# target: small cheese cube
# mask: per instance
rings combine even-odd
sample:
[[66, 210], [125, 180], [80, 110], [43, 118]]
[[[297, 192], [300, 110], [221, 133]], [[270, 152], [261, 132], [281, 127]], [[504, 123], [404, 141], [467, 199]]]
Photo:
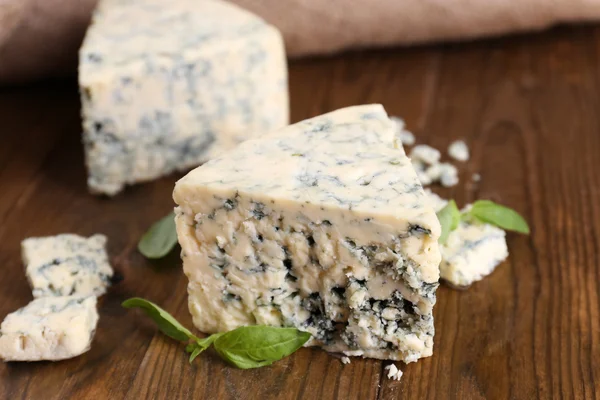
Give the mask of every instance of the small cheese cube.
[[[503, 261], [508, 257], [508, 249], [505, 238], [506, 234], [502, 229], [485, 223], [472, 221], [462, 221], [457, 228], [449, 234], [446, 243], [440, 245], [442, 260], [440, 264], [440, 274], [442, 279], [456, 287], [466, 287], [490, 274]], [[426, 188], [426, 193], [433, 208], [437, 212], [444, 208], [448, 202]], [[464, 210], [468, 210], [470, 206], [466, 206]]]
[[29, 361], [50, 360], [55, 361], [75, 357], [89, 350], [94, 334], [98, 318], [96, 307], [96, 297], [92, 296], [88, 297], [66, 296], [64, 297], [51, 297], [35, 299], [26, 306], [8, 315], [0, 326], [0, 359], [7, 361]]
[[105, 248], [107, 239], [104, 235], [97, 234], [87, 238], [72, 234], [61, 234], [56, 236], [36, 238], [28, 238], [21, 243], [23, 261], [26, 266], [26, 275], [32, 288], [34, 297], [61, 296], [75, 295], [82, 296], [94, 295], [98, 296], [105, 293], [113, 274]]
[[497, 227], [484, 223], [473, 221], [468, 222], [464, 221], [459, 224], [458, 228], [450, 233], [446, 242], [441, 246], [442, 260], [440, 267], [440, 274], [443, 279], [457, 287], [466, 287], [490, 274], [503, 261], [508, 257], [508, 250], [505, 237], [505, 231]]

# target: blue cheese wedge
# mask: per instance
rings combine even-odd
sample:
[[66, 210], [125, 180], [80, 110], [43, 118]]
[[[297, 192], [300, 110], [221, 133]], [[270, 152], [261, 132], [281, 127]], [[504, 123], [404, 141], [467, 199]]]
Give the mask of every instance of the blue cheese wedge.
[[381, 105], [366, 105], [343, 109], [295, 124], [258, 139], [250, 140], [191, 172], [177, 183], [174, 191], [177, 231], [181, 246], [185, 273], [189, 279], [189, 306], [196, 328], [209, 333], [230, 330], [243, 325], [258, 324], [295, 327], [311, 333], [314, 337], [308, 344], [350, 356], [361, 356], [410, 362], [432, 354], [434, 329], [432, 311], [438, 284], [440, 255], [438, 245], [440, 226], [411, 164], [395, 137], [395, 128]]
[[104, 235], [97, 234], [87, 238], [72, 234], [61, 234], [56, 236], [25, 239], [21, 245], [23, 261], [26, 267], [26, 275], [31, 285], [34, 297], [63, 296], [75, 295], [82, 296], [94, 295], [99, 296], [105, 293], [113, 274], [105, 248], [107, 239]]
[[8, 315], [0, 326], [0, 359], [7, 361], [29, 361], [50, 360], [55, 361], [71, 358], [82, 354], [90, 349], [98, 318], [96, 307], [96, 297], [87, 297], [68, 296], [64, 297], [51, 297], [35, 299], [26, 306]]
[[289, 121], [286, 60], [282, 37], [276, 29], [254, 15], [228, 2], [216, 0], [100, 0], [80, 51], [79, 77], [85, 149], [89, 189], [95, 193], [114, 195], [126, 185], [148, 180], [180, 170], [196, 166], [252, 136], [287, 125]]
[[[442, 279], [456, 287], [468, 287], [473, 283], [482, 279], [493, 272], [497, 266], [509, 256], [505, 231], [492, 225], [472, 220], [473, 221], [461, 221], [457, 229], [450, 233], [446, 242], [440, 246], [442, 257], [440, 265], [440, 274]], [[437, 211], [441, 210], [448, 202], [431, 191], [426, 191], [432, 207]], [[468, 210], [468, 205], [463, 211]]]

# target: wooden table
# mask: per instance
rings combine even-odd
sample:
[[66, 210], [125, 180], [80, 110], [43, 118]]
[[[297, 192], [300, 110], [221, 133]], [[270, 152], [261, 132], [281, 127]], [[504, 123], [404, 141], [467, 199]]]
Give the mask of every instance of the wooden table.
[[[348, 366], [318, 349], [304, 349], [270, 367], [245, 371], [233, 369], [208, 351], [190, 366], [182, 346], [158, 333], [154, 325], [139, 312], [122, 309], [119, 303], [132, 296], [144, 296], [163, 306], [188, 326], [193, 326], [187, 308], [186, 283], [177, 251], [158, 263], [145, 260], [136, 250], [136, 243], [149, 224], [168, 212], [176, 175], [131, 188], [112, 200], [90, 196], [86, 191], [76, 84], [71, 81], [0, 91], [0, 318], [31, 300], [20, 257], [19, 241], [29, 236], [74, 232], [86, 235], [98, 232], [108, 234], [111, 261], [124, 280], [103, 297], [99, 309], [101, 317], [92, 349], [84, 355], [68, 361], [0, 364], [0, 398], [62, 399], [66, 398], [323, 399], [459, 398], [468, 399], [598, 398], [600, 386], [600, 28], [596, 27], [563, 28], [540, 34], [466, 44], [364, 52], [291, 63], [290, 77], [293, 121], [352, 104], [382, 102], [390, 114], [403, 116], [420, 141], [444, 150], [453, 139], [465, 138], [470, 145], [473, 159], [460, 166], [461, 184], [440, 194], [456, 199], [460, 205], [475, 199], [491, 199], [510, 206], [525, 215], [532, 227], [532, 236], [508, 235], [511, 256], [491, 276], [464, 292], [441, 286], [435, 311], [435, 355], [402, 368], [405, 374], [400, 383], [384, 377], [384, 361], [355, 359]], [[471, 180], [474, 173], [481, 173], [481, 182]]]

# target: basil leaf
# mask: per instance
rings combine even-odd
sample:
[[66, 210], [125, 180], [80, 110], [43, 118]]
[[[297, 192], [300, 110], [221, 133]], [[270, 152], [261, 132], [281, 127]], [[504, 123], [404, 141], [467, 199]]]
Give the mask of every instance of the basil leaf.
[[442, 230], [438, 242], [444, 244], [447, 240], [450, 233], [457, 228], [460, 222], [461, 215], [456, 204], [455, 200], [450, 200], [445, 207], [440, 210], [437, 214], [438, 219], [440, 223]]
[[528, 225], [524, 218], [519, 215], [516, 211], [507, 207], [500, 205], [489, 200], [479, 200], [473, 203], [471, 210], [467, 211], [469, 215], [481, 221], [501, 228], [507, 230], [525, 234], [529, 234], [530, 230]]
[[243, 369], [255, 368], [268, 365], [293, 353], [309, 340], [311, 336], [309, 333], [300, 331], [294, 328], [282, 328], [266, 326], [244, 326], [223, 334], [214, 341], [214, 345], [215, 349], [222, 358], [237, 367]]
[[152, 302], [141, 298], [132, 298], [123, 302], [122, 306], [126, 308], [139, 307], [153, 319], [163, 333], [172, 338], [181, 341], [193, 340], [185, 348], [186, 352], [190, 353], [189, 361], [190, 363], [213, 344], [218, 354], [225, 360], [241, 369], [255, 368], [268, 365], [291, 354], [304, 344], [312, 336], [308, 333], [299, 331], [294, 328], [281, 328], [266, 326], [251, 326], [241, 327], [229, 332], [217, 333], [201, 339], [193, 335], [188, 329], [184, 327], [170, 314]]
[[212, 335], [211, 335], [206, 338], [202, 339], [197, 339], [186, 347], [186, 351], [191, 354], [189, 360], [191, 364], [195, 358], [204, 351], [209, 348], [212, 343], [220, 336], [224, 333], [217, 333]]
[[172, 338], [179, 341], [185, 341], [192, 339], [196, 341], [201, 340], [196, 337], [186, 328], [182, 325], [170, 314], [155, 304], [147, 300], [140, 298], [132, 298], [123, 302], [122, 306], [126, 308], [141, 308], [158, 326], [163, 333]]
[[153, 224], [151, 228], [145, 233], [138, 244], [138, 249], [146, 258], [155, 259], [161, 258], [167, 255], [177, 243], [177, 236], [174, 218], [176, 213], [172, 212]]
[[196, 346], [191, 353], [189, 359], [189, 363], [191, 364], [197, 356], [203, 352], [206, 348], [200, 346]]

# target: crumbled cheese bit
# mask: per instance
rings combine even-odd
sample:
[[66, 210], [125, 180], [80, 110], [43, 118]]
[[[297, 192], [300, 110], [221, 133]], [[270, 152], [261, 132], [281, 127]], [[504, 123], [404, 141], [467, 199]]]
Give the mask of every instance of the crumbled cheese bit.
[[345, 364], [350, 364], [351, 362], [350, 358], [345, 356], [341, 358], [342, 363]]
[[438, 163], [442, 154], [436, 149], [430, 146], [426, 145], [416, 145], [410, 153], [411, 160], [420, 161], [426, 164], [431, 165]]
[[452, 158], [459, 161], [467, 161], [469, 158], [469, 150], [467, 145], [463, 140], [458, 140], [451, 143], [448, 149], [448, 155]]
[[389, 118], [392, 120], [397, 137], [403, 145], [413, 146], [416, 140], [413, 133], [405, 129], [405, 124], [404, 120], [398, 117], [393, 116]]
[[411, 162], [414, 169], [421, 184], [424, 186], [430, 185], [432, 182], [430, 175], [426, 172], [427, 165], [422, 162], [418, 160], [412, 159], [411, 158]]
[[474, 173], [472, 176], [472, 180], [475, 182], [477, 182], [481, 181], [481, 175], [478, 173]]
[[439, 164], [441, 172], [439, 180], [443, 187], [451, 187], [456, 185], [459, 181], [457, 168], [451, 164], [446, 163]]
[[396, 367], [395, 364], [390, 364], [385, 367], [385, 370], [389, 371], [387, 373], [387, 378], [395, 380], [400, 381], [401, 378], [403, 374], [403, 372]]
[[437, 149], [427, 145], [419, 145], [414, 147], [410, 154], [412, 164], [422, 185], [426, 186], [438, 181], [443, 187], [451, 187], [457, 184], [459, 180], [457, 167], [449, 163], [439, 163], [441, 155]]
[[410, 146], [414, 144], [416, 140], [415, 137], [413, 133], [407, 130], [402, 130], [398, 135], [403, 145], [405, 145]]

